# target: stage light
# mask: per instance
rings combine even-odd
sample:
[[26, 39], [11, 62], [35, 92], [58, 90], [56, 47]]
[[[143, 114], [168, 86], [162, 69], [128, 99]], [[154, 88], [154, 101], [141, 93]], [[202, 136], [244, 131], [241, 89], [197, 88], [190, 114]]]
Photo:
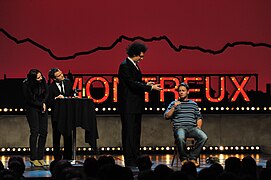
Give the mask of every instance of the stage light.
[[108, 108], [108, 111], [111, 111], [111, 108]]
[[219, 148], [220, 151], [223, 151], [224, 149], [223, 145], [222, 147], [221, 145]]
[[149, 110], [152, 111], [152, 108], [150, 106]]
[[224, 107], [219, 108], [223, 111], [224, 109]]
[[114, 108], [113, 107], [113, 111], [116, 111], [118, 109]]
[[159, 149], [159, 147], [156, 147], [155, 150], [158, 151]]
[[96, 113], [99, 109], [97, 108], [95, 108]]
[[109, 151], [110, 151], [110, 147], [107, 147], [106, 150]]
[[7, 112], [9, 110], [6, 108], [4, 108], [4, 112]]
[[160, 111], [160, 108], [155, 109], [158, 111]]
[[167, 146], [166, 149], [168, 152], [170, 149], [170, 147]]

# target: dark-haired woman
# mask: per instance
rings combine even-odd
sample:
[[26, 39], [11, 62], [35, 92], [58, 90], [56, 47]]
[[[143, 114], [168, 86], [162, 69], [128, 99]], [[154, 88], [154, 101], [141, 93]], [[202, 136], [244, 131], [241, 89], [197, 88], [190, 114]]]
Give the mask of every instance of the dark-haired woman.
[[31, 164], [38, 167], [43, 166], [45, 165], [44, 159], [43, 161], [46, 139], [47, 135], [48, 121], [48, 114], [46, 106], [46, 102], [48, 97], [48, 87], [46, 81], [41, 72], [37, 69], [31, 69], [23, 83], [23, 90], [25, 98], [26, 104], [26, 116], [30, 129], [30, 135], [29, 139], [30, 147], [30, 160]]

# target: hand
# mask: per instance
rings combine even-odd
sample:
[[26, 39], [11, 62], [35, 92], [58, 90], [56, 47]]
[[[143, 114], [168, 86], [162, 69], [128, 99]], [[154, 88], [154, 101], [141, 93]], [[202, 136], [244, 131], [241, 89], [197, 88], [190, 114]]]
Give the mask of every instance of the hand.
[[175, 107], [180, 104], [182, 103], [180, 101], [176, 101], [174, 104], [174, 108]]
[[56, 98], [55, 96], [55, 99], [63, 99], [64, 97], [64, 96], [60, 94], [60, 96], [59, 94]]
[[146, 83], [148, 84], [147, 85], [151, 86], [154, 85], [155, 85], [155, 83], [151, 81]]
[[160, 89], [160, 84], [155, 84], [153, 85], [152, 86], [152, 90], [156, 90], [159, 91], [163, 89], [161, 87]]
[[47, 111], [46, 110], [46, 105], [47, 104], [43, 103], [43, 112]]

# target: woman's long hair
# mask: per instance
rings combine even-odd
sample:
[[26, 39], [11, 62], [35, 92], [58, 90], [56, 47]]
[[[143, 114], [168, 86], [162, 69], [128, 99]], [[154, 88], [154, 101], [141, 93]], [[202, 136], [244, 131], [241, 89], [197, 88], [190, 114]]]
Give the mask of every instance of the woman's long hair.
[[[29, 88], [31, 88], [32, 93], [35, 95], [39, 95], [44, 93], [45, 91], [46, 81], [41, 72], [37, 69], [31, 69], [27, 75], [27, 80]], [[41, 73], [42, 79], [41, 81], [37, 81], [37, 74], [40, 73]]]

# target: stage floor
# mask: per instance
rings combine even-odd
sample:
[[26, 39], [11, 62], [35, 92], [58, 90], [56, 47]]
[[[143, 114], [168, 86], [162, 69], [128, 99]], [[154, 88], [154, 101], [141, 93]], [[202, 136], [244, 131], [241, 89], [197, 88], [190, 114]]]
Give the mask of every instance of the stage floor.
[[[200, 167], [197, 168], [198, 172], [199, 171], [204, 168], [210, 166], [210, 164], [206, 163], [206, 159], [209, 157], [214, 157], [218, 158], [220, 164], [224, 167], [225, 160], [229, 157], [236, 157], [240, 159], [244, 158], [244, 157], [249, 155], [253, 157], [255, 160], [258, 166], [265, 168], [267, 160], [271, 159], [271, 155], [269, 154], [202, 154], [200, 158]], [[26, 168], [24, 175], [27, 178], [42, 178], [51, 177], [51, 174], [49, 170], [49, 166], [44, 168], [31, 167], [31, 165], [29, 161], [29, 156], [27, 155], [0, 155], [0, 159], [6, 168], [7, 168], [7, 164], [10, 157], [15, 156], [21, 156], [24, 160]], [[152, 161], [153, 164], [152, 169], [154, 169], [157, 165], [161, 164], [165, 164], [173, 169], [174, 170], [180, 170], [181, 166], [180, 165], [180, 161], [177, 166], [176, 158], [172, 167], [171, 167], [171, 164], [173, 156], [172, 154], [161, 154], [163, 155], [151, 154], [150, 157]], [[77, 155], [76, 158], [76, 162], [73, 166], [82, 166], [84, 161], [87, 157], [95, 157], [97, 160], [101, 155]], [[116, 164], [123, 166], [124, 166], [123, 156], [122, 155], [118, 155], [108, 154], [113, 156], [115, 160]], [[53, 159], [53, 155], [46, 155], [45, 160], [47, 164], [50, 164]], [[137, 168], [133, 168], [132, 170], [135, 175], [138, 171], [139, 170]], [[102, 154], [102, 155], [106, 155], [107, 154]]]

